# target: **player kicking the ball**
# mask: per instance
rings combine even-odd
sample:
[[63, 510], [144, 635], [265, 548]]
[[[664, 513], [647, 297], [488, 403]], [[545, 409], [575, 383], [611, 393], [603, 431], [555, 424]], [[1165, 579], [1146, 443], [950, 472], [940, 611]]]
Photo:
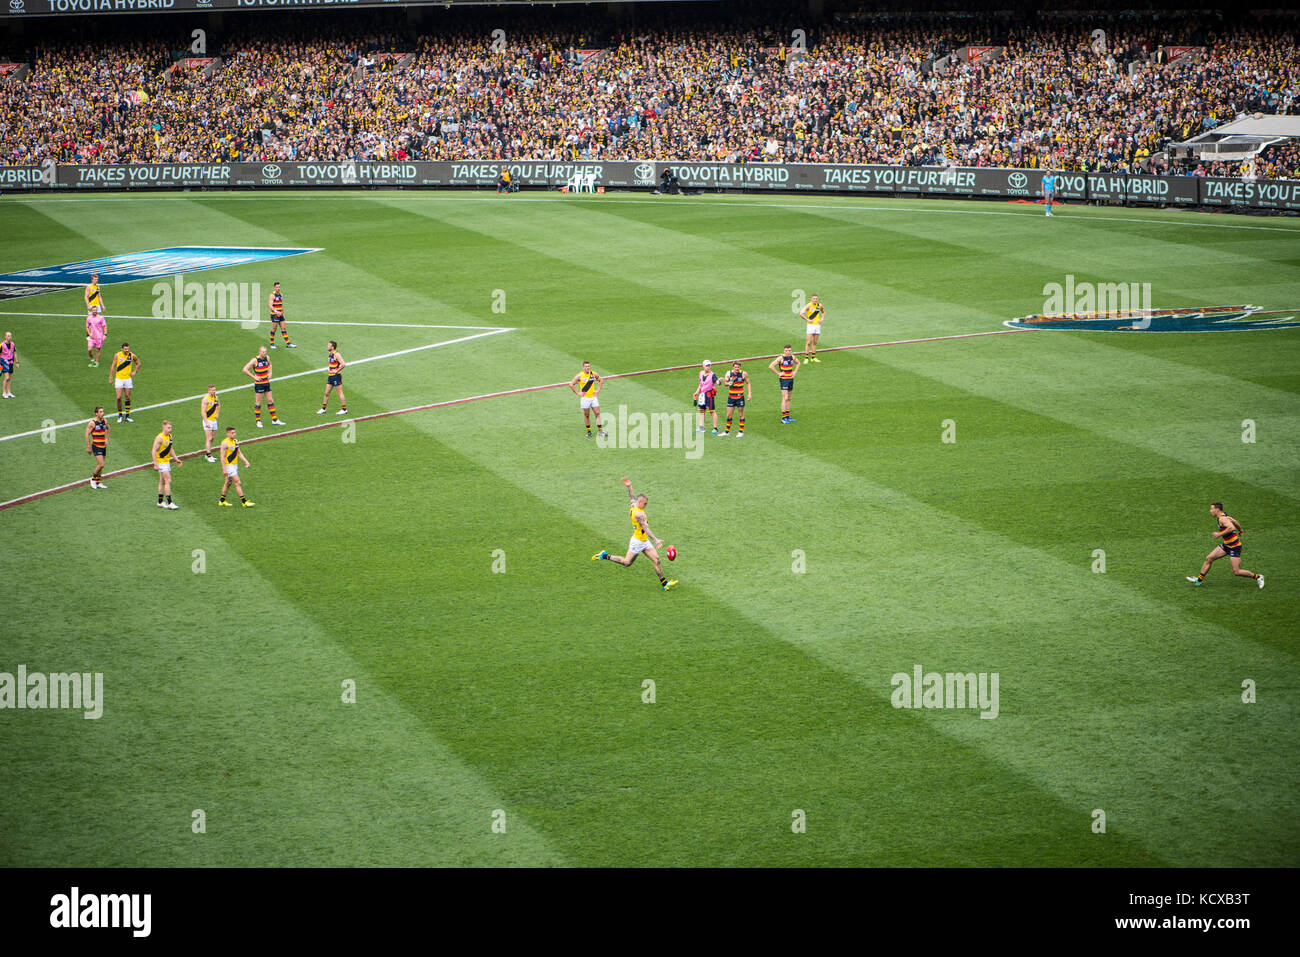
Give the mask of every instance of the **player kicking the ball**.
[[633, 526], [633, 531], [626, 556], [621, 557], [615, 556], [605, 551], [592, 556], [592, 561], [609, 560], [629, 568], [638, 555], [644, 552], [651, 560], [662, 590], [669, 590], [678, 584], [678, 580], [667, 580], [662, 573], [661, 562], [655, 546], [663, 546], [663, 541], [654, 535], [649, 528], [645, 513], [648, 500], [645, 495], [638, 495], [634, 493], [630, 479], [622, 478], [622, 484], [627, 488], [630, 504], [629, 513]]
[[1188, 576], [1187, 580], [1198, 586], [1202, 584], [1213, 562], [1228, 556], [1234, 576], [1250, 578], [1257, 582], [1258, 587], [1262, 589], [1265, 585], [1263, 576], [1241, 568], [1241, 555], [1242, 545], [1240, 535], [1242, 528], [1236, 520], [1225, 513], [1221, 502], [1212, 502], [1209, 513], [1218, 521], [1218, 529], [1212, 536], [1223, 540], [1207, 555], [1198, 576], [1194, 577]]

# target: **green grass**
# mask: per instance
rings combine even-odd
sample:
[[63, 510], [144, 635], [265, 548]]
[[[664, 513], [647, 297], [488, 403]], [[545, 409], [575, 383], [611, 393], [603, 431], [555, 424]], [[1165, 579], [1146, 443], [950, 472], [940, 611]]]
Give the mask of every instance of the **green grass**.
[[[0, 711], [0, 865], [567, 865], [1174, 866], [1293, 865], [1299, 852], [1295, 557], [1300, 553], [1300, 331], [1234, 334], [1013, 333], [831, 353], [798, 376], [792, 427], [778, 424], [774, 379], [758, 361], [745, 441], [708, 439], [698, 460], [677, 449], [596, 449], [565, 389], [496, 398], [247, 444], [249, 509], [217, 509], [218, 467], [192, 458], [175, 475], [176, 513], [154, 508], [154, 476], [143, 471], [0, 511], [0, 577], [6, 593], [0, 671], [103, 671], [106, 703], [98, 722], [67, 711]], [[1277, 309], [1300, 305], [1300, 227], [1286, 220], [1072, 207], [1050, 222], [1034, 209], [992, 204], [782, 197], [649, 198], [371, 192], [3, 198], [0, 271], [180, 244], [319, 246], [324, 252], [190, 276], [200, 281], [283, 283], [294, 352], [274, 352], [277, 376], [319, 368], [331, 337], [350, 362], [473, 332], [304, 324], [366, 322], [513, 328], [510, 332], [361, 365], [344, 374], [354, 416], [567, 380], [587, 358], [605, 375], [803, 348], [794, 290], [819, 294], [828, 308], [824, 347], [987, 332], [1041, 307], [1046, 282], [1152, 282], [1156, 307], [1246, 302]], [[15, 400], [0, 402], [0, 436], [80, 420], [110, 398], [106, 368], [87, 370], [80, 324], [81, 304], [75, 291], [0, 303], [21, 350]], [[147, 319], [152, 284], [105, 286], [112, 344], [128, 338], [142, 359], [137, 408], [238, 384], [267, 327]], [[0, 502], [89, 476], [79, 427], [0, 442]], [[924, 670], [999, 673], [1001, 714], [891, 708], [892, 674]], [[602, 548], [620, 552], [629, 530], [621, 475], [649, 494], [651, 526], [679, 549], [676, 590], [662, 594], [645, 559], [626, 570], [587, 559]], [[143, 462], [164, 415], [185, 451], [201, 446], [196, 402], [143, 411], [112, 432], [111, 469]], [[693, 371], [612, 379], [601, 396], [606, 411], [687, 412]], [[1269, 578], [1262, 592], [1218, 563], [1200, 590], [1185, 583], [1211, 545], [1213, 498], [1244, 523], [1244, 564]], [[278, 384], [276, 402], [290, 428], [316, 425], [323, 373]], [[258, 439], [246, 390], [225, 394], [223, 421]], [[192, 810], [206, 811], [207, 833], [191, 833]], [[807, 833], [791, 833], [794, 810], [807, 812]], [[343, 681], [356, 681], [356, 704], [341, 703]]]

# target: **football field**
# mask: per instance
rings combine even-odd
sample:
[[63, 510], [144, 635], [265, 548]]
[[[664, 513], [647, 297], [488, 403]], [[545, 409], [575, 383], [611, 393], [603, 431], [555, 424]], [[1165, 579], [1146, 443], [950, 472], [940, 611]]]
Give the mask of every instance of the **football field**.
[[[1300, 859], [1296, 556], [1300, 555], [1300, 327], [1201, 332], [1013, 330], [1004, 321], [1045, 311], [1045, 286], [1149, 283], [1155, 309], [1251, 304], [1283, 318], [1300, 309], [1300, 222], [1288, 218], [1069, 207], [1050, 220], [1032, 205], [797, 196], [674, 197], [360, 191], [0, 198], [0, 273], [186, 246], [314, 250], [184, 274], [183, 282], [256, 292], [254, 322], [185, 304], [170, 273], [103, 285], [109, 331], [100, 368], [87, 367], [82, 286], [0, 302], [21, 362], [0, 420], [0, 650], [0, 866], [312, 866], [1278, 866]], [[703, 358], [722, 374], [739, 357], [753, 380], [744, 439], [695, 434], [691, 396]], [[252, 466], [240, 472], [251, 508], [218, 508], [222, 466], [204, 461], [198, 399], [212, 384]], [[271, 352], [279, 425], [256, 428], [245, 365], [268, 340], [266, 297], [279, 281], [294, 349]], [[678, 552], [665, 593], [644, 556], [630, 568], [589, 560], [603, 549], [622, 555], [631, 529], [622, 476], [647, 495], [650, 527]], [[800, 365], [785, 426], [770, 358], [805, 339], [796, 307], [816, 293], [827, 308], [819, 362]], [[1212, 500], [1243, 524], [1242, 566], [1266, 577], [1263, 590], [1217, 561], [1200, 588], [1186, 581], [1213, 547]], [[20, 665], [29, 674], [103, 674], [97, 718], [16, 685]], [[156, 508], [157, 475], [143, 466], [165, 417], [186, 459], [174, 472], [175, 511]], [[586, 359], [601, 376], [609, 439], [588, 438], [569, 382]], [[116, 422], [108, 360], [125, 339], [140, 359], [131, 424]], [[90, 489], [84, 425], [97, 404], [111, 413], [106, 490]], [[344, 357], [348, 416], [319, 415], [329, 339]]]

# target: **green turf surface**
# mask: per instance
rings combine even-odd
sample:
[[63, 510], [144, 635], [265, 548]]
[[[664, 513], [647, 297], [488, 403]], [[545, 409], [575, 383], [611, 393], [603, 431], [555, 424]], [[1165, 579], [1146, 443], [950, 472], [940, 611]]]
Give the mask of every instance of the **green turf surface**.
[[[0, 671], [103, 671], [105, 713], [0, 710], [0, 865], [1290, 865], [1299, 853], [1295, 558], [1300, 552], [1300, 330], [1196, 334], [1018, 332], [827, 353], [797, 378], [793, 426], [778, 424], [775, 378], [757, 361], [745, 440], [706, 438], [698, 458], [679, 448], [596, 448], [567, 389], [541, 390], [354, 423], [318, 415], [327, 339], [338, 339], [354, 417], [569, 380], [585, 358], [606, 375], [803, 349], [796, 293], [819, 294], [828, 308], [823, 348], [1000, 331], [1005, 319], [1041, 311], [1047, 282], [1151, 282], [1156, 307], [1251, 303], [1270, 310], [1300, 306], [1300, 225], [1289, 220], [1070, 207], [1048, 222], [1036, 207], [973, 203], [746, 196], [673, 198], [363, 192], [2, 198], [1, 272], [181, 244], [323, 247], [319, 253], [187, 276], [200, 282], [283, 283], [293, 350], [276, 353], [276, 403], [288, 430], [332, 422], [335, 427], [246, 444], [249, 509], [218, 509], [219, 468], [194, 457], [175, 473], [176, 512], [154, 507], [155, 476], [145, 470], [0, 511], [0, 577], [6, 592]], [[111, 405], [107, 366], [86, 368], [80, 290], [0, 303], [20, 349], [14, 399], [0, 403], [0, 435], [74, 425], [0, 443], [0, 502], [89, 477], [82, 431], [93, 404]], [[109, 469], [143, 463], [164, 416], [185, 452], [201, 447], [197, 398], [209, 385], [236, 388], [268, 325], [155, 320], [151, 280], [104, 287], [111, 347], [127, 338], [141, 358], [133, 424], [113, 425]], [[925, 671], [999, 674], [999, 711], [892, 708], [892, 674]], [[602, 548], [622, 553], [629, 529], [622, 475], [648, 494], [651, 527], [681, 551], [666, 595], [643, 557], [630, 570], [588, 560]], [[687, 413], [693, 370], [611, 379], [600, 397], [606, 412]], [[1244, 523], [1244, 564], [1269, 580], [1262, 592], [1218, 562], [1201, 589], [1184, 582], [1212, 546], [1211, 499]], [[223, 423], [259, 440], [246, 387], [223, 394]], [[510, 331], [364, 363], [375, 357], [504, 327]], [[206, 812], [206, 834], [191, 833], [193, 810]]]

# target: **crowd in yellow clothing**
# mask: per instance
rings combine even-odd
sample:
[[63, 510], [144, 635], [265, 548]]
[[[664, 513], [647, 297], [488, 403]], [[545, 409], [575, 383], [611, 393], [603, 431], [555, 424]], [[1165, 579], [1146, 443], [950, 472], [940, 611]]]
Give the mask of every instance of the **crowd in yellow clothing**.
[[[224, 64], [211, 76], [175, 69], [163, 43], [53, 44], [37, 48], [26, 83], [0, 86], [0, 163], [30, 164], [50, 155], [63, 163], [414, 159], [693, 160], [989, 165], [1107, 171], [1145, 167], [1168, 139], [1183, 140], [1247, 111], [1293, 112], [1300, 97], [1300, 70], [1294, 21], [1206, 34], [1208, 53], [1171, 64], [1155, 58], [1157, 46], [1186, 40], [1178, 21], [1129, 19], [1110, 30], [1106, 50], [1095, 49], [1086, 20], [952, 18], [936, 15], [915, 21], [875, 16], [834, 18], [809, 31], [804, 51], [766, 21], [680, 26], [667, 16], [659, 24], [598, 37], [563, 28], [511, 31], [501, 44], [477, 26], [429, 36], [336, 29], [250, 32], [220, 41]], [[1006, 48], [998, 58], [931, 69], [935, 58], [981, 40]], [[1297, 172], [1295, 153], [1282, 148], [1258, 160], [1259, 171]]]

